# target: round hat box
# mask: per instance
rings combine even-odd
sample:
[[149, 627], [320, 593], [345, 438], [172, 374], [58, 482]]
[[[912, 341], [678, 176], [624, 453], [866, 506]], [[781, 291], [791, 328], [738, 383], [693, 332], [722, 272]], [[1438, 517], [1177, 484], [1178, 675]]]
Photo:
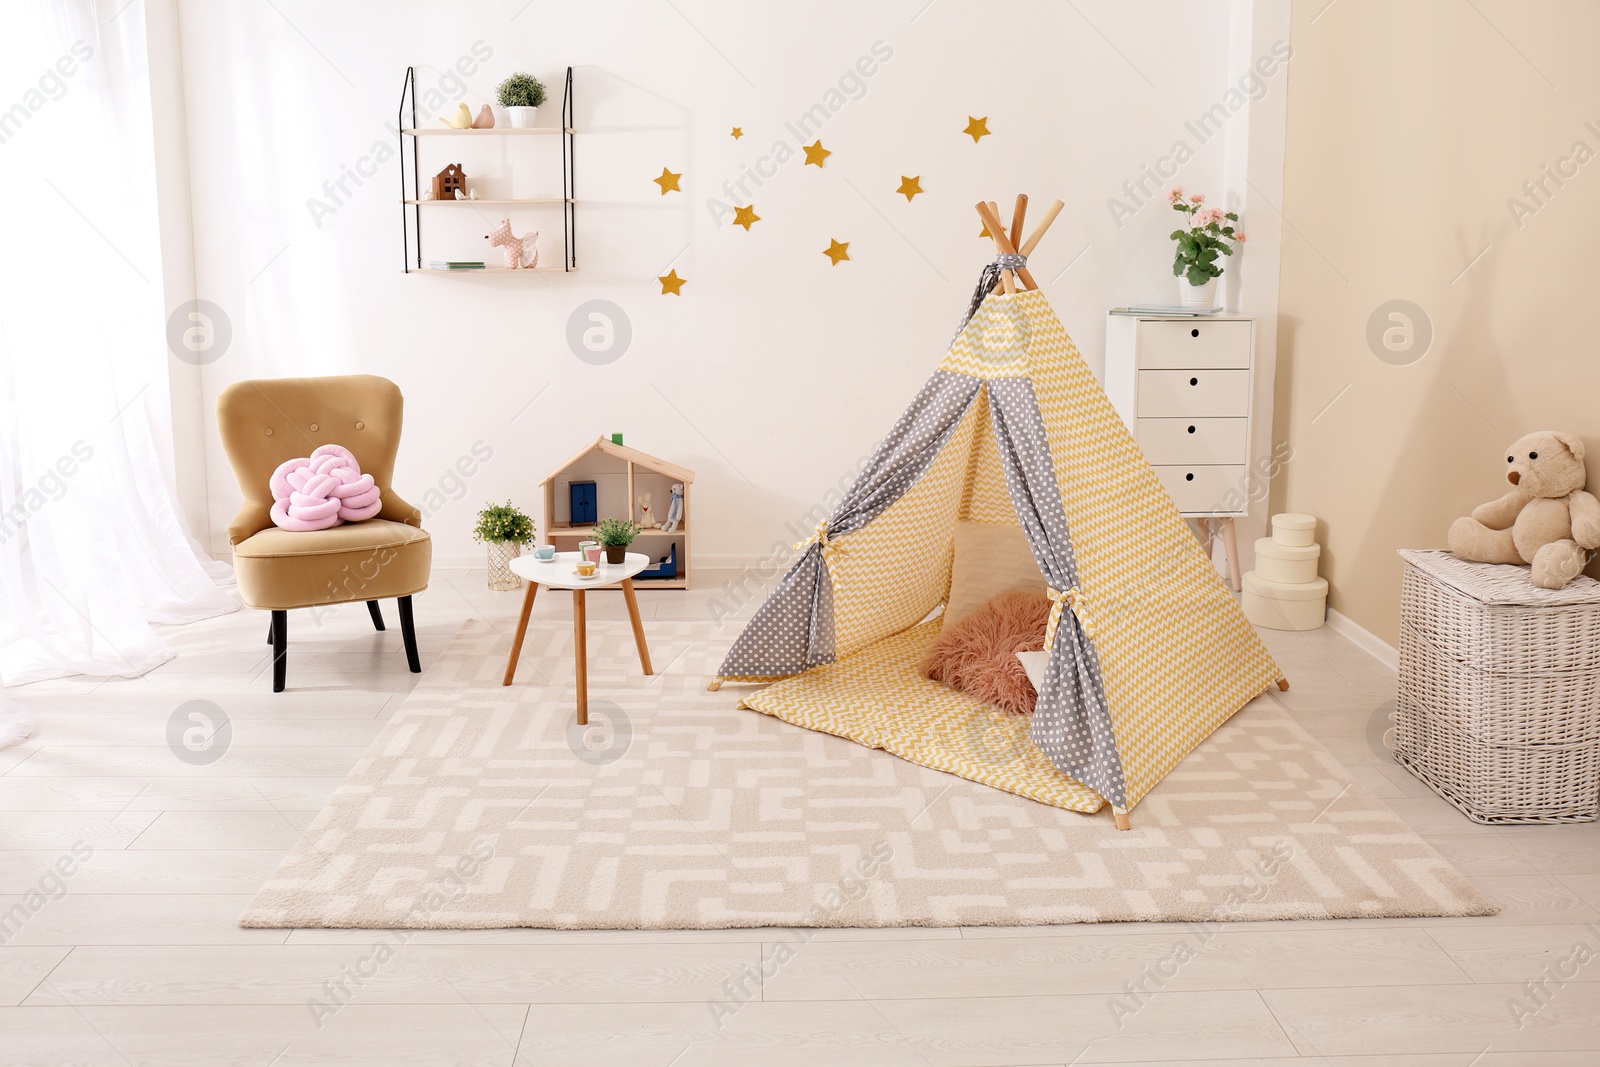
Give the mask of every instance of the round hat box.
[[1257, 571], [1248, 571], [1242, 577], [1242, 609], [1248, 620], [1255, 625], [1270, 629], [1300, 631], [1318, 629], [1325, 623], [1328, 582], [1320, 578], [1313, 582], [1286, 584], [1262, 579]]
[[1321, 550], [1320, 545], [1298, 546], [1286, 546], [1271, 538], [1261, 538], [1256, 541], [1256, 572], [1260, 578], [1276, 583], [1301, 584], [1315, 582], [1318, 578], [1318, 562]]
[[1299, 513], [1283, 513], [1272, 517], [1272, 539], [1281, 545], [1289, 547], [1301, 547], [1310, 546], [1315, 543], [1315, 534], [1316, 518], [1311, 515]]

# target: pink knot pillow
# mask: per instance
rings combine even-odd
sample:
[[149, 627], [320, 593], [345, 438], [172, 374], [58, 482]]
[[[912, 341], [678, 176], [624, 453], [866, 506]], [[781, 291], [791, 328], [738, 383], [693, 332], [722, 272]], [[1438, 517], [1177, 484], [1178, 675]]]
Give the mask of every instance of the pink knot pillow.
[[340, 445], [328, 444], [316, 448], [308, 458], [291, 459], [279, 465], [270, 477], [270, 488], [275, 501], [269, 515], [279, 528], [300, 532], [325, 529], [342, 523], [360, 521], [373, 517], [381, 508], [380, 491], [370, 474], [363, 474], [354, 455]]

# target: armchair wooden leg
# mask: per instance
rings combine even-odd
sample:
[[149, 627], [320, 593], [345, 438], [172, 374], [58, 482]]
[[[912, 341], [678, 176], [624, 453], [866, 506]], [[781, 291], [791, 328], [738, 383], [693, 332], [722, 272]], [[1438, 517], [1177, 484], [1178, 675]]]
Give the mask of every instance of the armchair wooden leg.
[[369, 600], [366, 603], [376, 631], [385, 631], [386, 628], [379, 601], [375, 600]]
[[410, 673], [420, 673], [421, 669], [415, 633], [411, 596], [407, 595], [397, 599], [404, 646]]
[[286, 683], [287, 651], [287, 610], [272, 610], [270, 628], [273, 650], [273, 691], [276, 693], [284, 691]]
[[269, 646], [273, 644], [274, 638], [274, 628], [272, 618], [272, 613], [269, 612], [269, 626], [266, 639], [266, 642]]

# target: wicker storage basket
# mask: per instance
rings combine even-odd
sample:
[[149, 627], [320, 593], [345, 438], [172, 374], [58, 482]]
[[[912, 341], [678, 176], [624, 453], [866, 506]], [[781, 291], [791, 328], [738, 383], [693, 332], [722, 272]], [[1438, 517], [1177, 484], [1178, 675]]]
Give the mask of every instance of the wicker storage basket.
[[1396, 706], [1394, 752], [1397, 762], [1475, 822], [1488, 824], [1589, 822], [1600, 816], [1600, 794], [1595, 786], [1600, 774], [1600, 745], [1590, 741], [1564, 745], [1517, 746], [1489, 743], [1468, 734], [1448, 718], [1410, 702], [1402, 695]]
[[1591, 821], [1600, 815], [1600, 583], [1582, 576], [1561, 590], [1543, 590], [1529, 584], [1527, 568], [1470, 563], [1443, 552], [1401, 551], [1405, 563], [1395, 755], [1410, 771], [1475, 821], [1489, 823]]
[[1432, 642], [1402, 622], [1400, 641], [1400, 689], [1417, 704], [1451, 720], [1469, 736], [1497, 744], [1558, 745], [1582, 741], [1600, 741], [1600, 671], [1540, 674], [1493, 674], [1449, 658]]

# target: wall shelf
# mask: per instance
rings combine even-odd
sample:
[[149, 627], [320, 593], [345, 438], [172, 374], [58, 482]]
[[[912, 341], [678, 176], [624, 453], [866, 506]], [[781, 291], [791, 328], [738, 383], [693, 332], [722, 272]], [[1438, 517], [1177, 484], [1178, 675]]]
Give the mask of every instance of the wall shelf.
[[453, 135], [485, 136], [534, 135], [575, 134], [576, 130], [570, 126], [560, 127], [495, 127], [487, 129], [471, 128], [459, 129], [442, 126], [438, 128], [403, 128], [400, 132], [407, 135], [418, 136]]
[[[576, 247], [575, 142], [573, 72], [570, 66], [565, 71], [560, 127], [495, 127], [487, 129], [424, 128], [418, 124], [414, 67], [407, 67], [397, 121], [401, 166], [402, 192], [402, 267], [404, 273], [451, 274], [478, 273], [505, 273], [528, 274], [576, 271]], [[421, 196], [420, 140], [425, 137], [461, 135], [495, 137], [533, 135], [559, 135], [562, 157], [562, 197], [556, 198], [469, 200], [423, 200]], [[444, 270], [424, 267], [422, 207], [447, 205], [516, 206], [561, 205], [563, 220], [563, 255], [561, 268], [546, 267], [518, 270], [503, 267], [472, 270]], [[408, 181], [406, 139], [410, 137], [410, 173]]]
[[530, 275], [554, 273], [574, 273], [578, 268], [554, 267], [541, 267], [514, 269], [503, 267], [463, 268], [457, 269], [424, 267], [411, 267], [407, 273], [449, 274], [454, 275], [498, 273], [521, 275]]
[[576, 200], [571, 198], [515, 199], [480, 199], [474, 200], [433, 200], [429, 199], [419, 200], [408, 199], [403, 202], [407, 205], [419, 205], [423, 206], [436, 205], [468, 206], [477, 205], [538, 205], [577, 204]]

